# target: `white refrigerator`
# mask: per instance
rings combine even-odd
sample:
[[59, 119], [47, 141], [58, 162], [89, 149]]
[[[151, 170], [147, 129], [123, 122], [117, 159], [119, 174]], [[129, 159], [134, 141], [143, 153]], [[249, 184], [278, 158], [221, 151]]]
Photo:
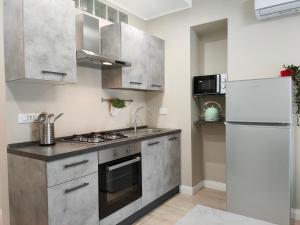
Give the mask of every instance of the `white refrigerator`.
[[293, 83], [290, 77], [288, 78], [278, 78], [236, 81], [228, 82], [226, 92], [226, 123], [227, 193], [227, 210], [231, 212], [255, 218], [280, 225], [290, 225], [291, 217], [291, 207], [293, 203], [294, 173], [294, 121], [295, 116], [293, 106]]

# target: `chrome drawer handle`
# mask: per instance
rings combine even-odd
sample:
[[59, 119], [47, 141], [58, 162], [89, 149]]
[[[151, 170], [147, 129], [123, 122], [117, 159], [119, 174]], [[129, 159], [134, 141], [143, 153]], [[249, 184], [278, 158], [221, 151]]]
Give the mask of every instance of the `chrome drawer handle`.
[[72, 167], [74, 167], [80, 165], [85, 164], [89, 162], [89, 160], [84, 160], [80, 162], [71, 163], [73, 164], [68, 164], [63, 167], [66, 169]]
[[89, 183], [82, 183], [84, 184], [68, 189], [66, 189], [65, 192], [67, 194], [76, 190], [80, 189], [89, 185]]
[[61, 72], [57, 72], [44, 70], [41, 72], [44, 74], [48, 73], [49, 74], [53, 74], [57, 75], [66, 76], [67, 74], [68, 73]]
[[163, 85], [160, 85], [152, 84], [152, 87], [161, 87]]
[[140, 82], [130, 82], [130, 84], [142, 85], [142, 83]]
[[125, 166], [130, 165], [137, 162], [141, 161], [141, 158], [140, 157], [136, 157], [136, 158], [122, 163], [108, 167], [106, 167], [107, 172], [108, 171], [111, 171], [121, 168]]
[[148, 143], [148, 146], [152, 146], [155, 145], [160, 144], [159, 140], [158, 142]]
[[172, 137], [174, 138], [169, 138], [169, 141], [173, 141], [179, 139], [176, 137]]

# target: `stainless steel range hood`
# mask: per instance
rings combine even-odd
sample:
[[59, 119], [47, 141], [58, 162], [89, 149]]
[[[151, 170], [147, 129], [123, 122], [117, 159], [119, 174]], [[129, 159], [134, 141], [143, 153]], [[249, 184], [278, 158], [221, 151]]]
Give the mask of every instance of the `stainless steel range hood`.
[[80, 65], [95, 67], [126, 67], [131, 66], [131, 63], [125, 60], [115, 58], [102, 55], [101, 52], [100, 35], [100, 31], [99, 20], [93, 17], [89, 16], [85, 14], [81, 14], [76, 16], [76, 32], [77, 54], [77, 63]]
[[77, 63], [83, 65], [92, 65], [106, 67], [114, 67], [127, 66], [127, 67], [131, 66], [131, 63], [126, 61], [108, 57], [106, 56], [100, 55], [93, 52], [81, 49], [82, 50], [77, 50]]

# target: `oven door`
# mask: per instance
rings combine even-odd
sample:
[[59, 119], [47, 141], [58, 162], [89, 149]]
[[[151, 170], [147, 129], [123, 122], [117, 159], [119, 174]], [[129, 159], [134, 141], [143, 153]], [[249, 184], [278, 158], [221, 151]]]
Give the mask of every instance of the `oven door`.
[[99, 210], [100, 220], [106, 217], [141, 197], [142, 195], [142, 188], [141, 165], [141, 154], [134, 155], [99, 165]]
[[219, 87], [219, 82], [218, 75], [210, 75], [208, 76], [195, 76], [193, 79], [193, 93], [195, 96], [199, 95], [214, 94], [218, 94], [219, 90], [218, 85]]

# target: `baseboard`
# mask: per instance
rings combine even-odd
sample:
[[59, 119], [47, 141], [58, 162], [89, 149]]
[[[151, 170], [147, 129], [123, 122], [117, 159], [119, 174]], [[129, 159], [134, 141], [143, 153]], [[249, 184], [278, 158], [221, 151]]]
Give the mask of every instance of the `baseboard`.
[[181, 185], [180, 188], [180, 193], [186, 194], [189, 195], [193, 195], [197, 193], [197, 192], [203, 188], [203, 181], [200, 181], [199, 183], [192, 187], [188, 186]]
[[205, 181], [200, 181], [199, 183], [192, 187], [188, 186], [181, 185], [180, 188], [180, 193], [191, 195], [193, 195], [197, 193], [197, 192], [203, 188], [207, 188], [216, 190], [226, 192], [226, 184], [224, 183], [213, 181], [207, 180], [203, 180]]
[[224, 183], [213, 181], [208, 180], [204, 180], [203, 182], [203, 186], [206, 188], [212, 189], [220, 191], [226, 192], [226, 184]]
[[300, 220], [300, 209], [292, 209], [292, 218], [296, 220]]

